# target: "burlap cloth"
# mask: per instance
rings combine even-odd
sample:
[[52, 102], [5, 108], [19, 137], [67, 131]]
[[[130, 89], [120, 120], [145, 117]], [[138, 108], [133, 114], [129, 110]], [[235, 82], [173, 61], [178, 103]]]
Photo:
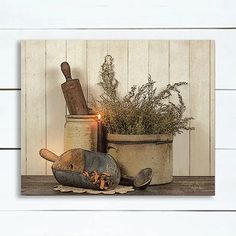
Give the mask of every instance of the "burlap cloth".
[[100, 194], [111, 195], [117, 193], [121, 194], [125, 194], [125, 193], [134, 191], [134, 190], [133, 186], [127, 186], [119, 185], [113, 190], [102, 191], [98, 190], [89, 189], [74, 187], [67, 186], [61, 185], [55, 185], [53, 189], [54, 191], [67, 192], [79, 193], [79, 194], [83, 193], [94, 194]]

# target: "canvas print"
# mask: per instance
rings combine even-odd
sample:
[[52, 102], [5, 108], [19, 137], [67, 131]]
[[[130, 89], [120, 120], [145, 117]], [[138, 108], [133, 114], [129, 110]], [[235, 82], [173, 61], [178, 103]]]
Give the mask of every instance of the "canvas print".
[[21, 194], [26, 195], [83, 195], [87, 194], [108, 195], [215, 195], [214, 114], [214, 76], [215, 50], [214, 41], [208, 40], [48, 40], [23, 40], [21, 44], [21, 78], [22, 82], [21, 113]]

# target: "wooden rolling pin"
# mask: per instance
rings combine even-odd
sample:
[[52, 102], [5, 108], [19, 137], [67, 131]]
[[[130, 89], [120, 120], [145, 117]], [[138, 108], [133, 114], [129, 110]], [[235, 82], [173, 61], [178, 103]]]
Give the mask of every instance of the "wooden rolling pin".
[[63, 62], [61, 65], [61, 69], [66, 79], [66, 82], [65, 82], [61, 85], [62, 89], [70, 115], [84, 115], [89, 114], [88, 108], [86, 102], [81, 85], [79, 79], [72, 79], [71, 74], [70, 66], [67, 62]]

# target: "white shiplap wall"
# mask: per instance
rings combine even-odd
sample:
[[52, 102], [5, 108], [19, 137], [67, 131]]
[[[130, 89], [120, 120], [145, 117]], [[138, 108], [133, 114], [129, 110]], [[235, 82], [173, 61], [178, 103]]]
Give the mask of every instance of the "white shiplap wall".
[[[76, 39], [81, 38], [90, 38], [96, 33], [98, 39], [111, 38], [119, 38], [121, 34], [125, 38], [131, 38], [135, 39], [140, 38], [145, 38], [144, 35], [149, 35], [152, 39], [156, 38], [161, 39], [169, 38], [170, 39], [199, 39], [199, 35], [201, 35], [201, 39], [214, 39], [216, 42], [216, 104], [216, 150], [226, 150], [230, 149], [234, 150], [234, 140], [228, 138], [229, 131], [233, 129], [235, 120], [235, 111], [231, 107], [231, 103], [228, 103], [229, 99], [235, 99], [234, 88], [236, 86], [234, 78], [235, 72], [234, 68], [229, 66], [235, 64], [236, 60], [233, 55], [236, 53], [236, 49], [231, 41], [236, 40], [236, 32], [233, 30], [229, 31], [207, 30], [174, 30], [136, 31], [132, 32], [122, 31], [103, 31], [99, 32], [91, 31], [76, 31], [50, 31], [45, 33], [45, 31], [12, 31], [1, 33], [1, 52], [7, 51], [9, 47], [9, 54], [6, 53], [8, 64], [4, 58], [0, 58], [2, 64], [5, 69], [5, 74], [4, 78], [8, 78], [8, 81], [2, 78], [0, 82], [2, 90], [0, 94], [2, 103], [2, 110], [1, 121], [2, 127], [7, 128], [8, 132], [1, 138], [1, 147], [6, 148], [20, 148], [19, 129], [19, 117], [15, 114], [19, 114], [20, 99], [19, 98], [20, 92], [18, 91], [20, 78], [19, 73], [19, 48], [20, 48], [19, 41], [23, 39], [41, 39], [46, 37], [50, 39], [57, 37], [59, 39], [68, 38], [72, 38]], [[9, 62], [13, 61], [12, 66]], [[13, 72], [12, 67], [16, 68]]]
[[[236, 145], [234, 138], [236, 119], [236, 110], [232, 108], [236, 100], [236, 73], [235, 69], [236, 59], [236, 32], [235, 1], [208, 0], [179, 1], [165, 0], [116, 1], [98, 0], [87, 1], [83, 0], [71, 2], [64, 0], [40, 1], [34, 2], [27, 0], [18, 1], [14, 0], [0, 0], [0, 63], [2, 71], [0, 79], [0, 103], [1, 109], [0, 122], [1, 126], [0, 143], [1, 170], [0, 175], [1, 179], [0, 204], [1, 234], [8, 236], [17, 235], [55, 235], [59, 236], [72, 235], [97, 235], [97, 229], [104, 225], [103, 232], [112, 235], [137, 235], [150, 234], [155, 231], [163, 235], [211, 235], [218, 236], [225, 235], [234, 236], [236, 230], [235, 219], [236, 201], [236, 191], [235, 187]], [[165, 39], [216, 39], [216, 197], [163, 197], [159, 196], [154, 198], [95, 198], [65, 198], [39, 198], [19, 197], [20, 189], [20, 152], [7, 148], [20, 148], [20, 92], [14, 89], [20, 88], [20, 56], [19, 41], [25, 39], [70, 39], [77, 39]], [[204, 30], [200, 29], [182, 30], [155, 29], [151, 30], [78, 30], [90, 27], [94, 28], [135, 27], [170, 28], [174, 27], [211, 28]], [[74, 209], [99, 209], [112, 210], [135, 209], [152, 210], [152, 212], [75, 212]], [[153, 211], [157, 210], [210, 210], [210, 212], [170, 212]], [[73, 212], [59, 211], [55, 212], [47, 211], [27, 211], [30, 210], [73, 210]]]
[[[85, 96], [89, 105], [92, 97], [98, 99], [102, 91], [98, 85], [100, 68], [106, 54], [110, 54], [114, 57], [115, 71], [119, 84], [119, 94], [125, 95], [132, 85], [141, 85], [147, 82], [148, 74], [152, 76], [159, 91], [163, 89], [170, 83], [184, 81], [189, 84], [181, 88], [186, 108], [185, 116], [191, 116], [195, 118], [190, 123], [196, 129], [192, 131], [185, 131], [180, 135], [175, 135], [173, 146], [173, 176], [210, 176], [214, 175], [214, 92], [214, 66], [215, 62], [214, 51], [214, 41], [204, 40], [126, 40], [121, 41], [113, 40], [80, 41], [60, 40], [40, 40], [34, 41], [26, 40], [21, 43], [22, 101], [22, 174], [26, 175], [51, 174], [51, 164], [40, 157], [38, 153], [42, 147], [46, 147], [59, 155], [64, 151], [64, 144], [65, 102], [60, 86], [64, 81], [60, 68], [61, 61], [67, 60], [71, 64], [72, 78], [79, 78], [85, 92]], [[172, 96], [172, 102], [177, 101], [177, 96]]]

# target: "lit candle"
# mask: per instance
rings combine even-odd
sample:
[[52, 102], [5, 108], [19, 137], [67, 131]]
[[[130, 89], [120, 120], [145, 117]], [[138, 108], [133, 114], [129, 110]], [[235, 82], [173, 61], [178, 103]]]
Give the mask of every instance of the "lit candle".
[[98, 152], [102, 152], [103, 150], [103, 134], [102, 127], [101, 114], [98, 114], [98, 126], [97, 131], [98, 129], [97, 134], [97, 150]]

